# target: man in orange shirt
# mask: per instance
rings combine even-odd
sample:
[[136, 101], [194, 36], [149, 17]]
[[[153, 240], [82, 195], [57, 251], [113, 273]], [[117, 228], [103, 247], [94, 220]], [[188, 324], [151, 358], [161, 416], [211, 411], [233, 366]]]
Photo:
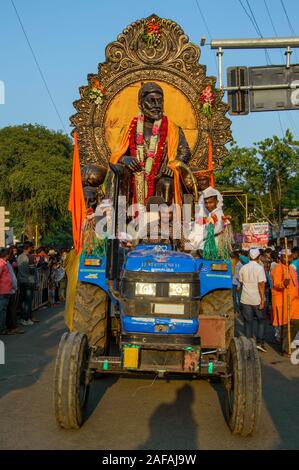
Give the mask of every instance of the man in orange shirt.
[[[279, 326], [282, 330], [282, 351], [283, 355], [288, 356], [289, 347], [288, 340], [288, 316], [287, 312], [288, 298], [289, 295], [290, 309], [290, 317], [291, 343], [299, 330], [299, 304], [298, 285], [297, 274], [293, 267], [289, 264], [289, 274], [287, 277], [286, 260], [286, 254], [284, 249], [280, 254], [280, 259], [278, 264], [274, 268], [271, 273], [272, 283], [273, 284], [272, 291], [273, 322], [273, 326]], [[291, 253], [289, 250], [289, 261], [291, 261]]]

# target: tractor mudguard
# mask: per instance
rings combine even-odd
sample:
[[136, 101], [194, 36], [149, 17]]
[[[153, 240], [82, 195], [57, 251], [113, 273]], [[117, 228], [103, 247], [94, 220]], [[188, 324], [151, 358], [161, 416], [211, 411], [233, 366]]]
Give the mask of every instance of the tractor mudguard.
[[196, 260], [200, 276], [200, 298], [204, 297], [208, 293], [215, 290], [222, 289], [232, 289], [232, 267], [230, 261], [216, 260], [212, 260], [198, 259]]
[[86, 256], [81, 255], [80, 260], [78, 272], [78, 281], [84, 282], [96, 285], [105, 291], [109, 296], [109, 293], [106, 276], [106, 257], [104, 256], [100, 257]]

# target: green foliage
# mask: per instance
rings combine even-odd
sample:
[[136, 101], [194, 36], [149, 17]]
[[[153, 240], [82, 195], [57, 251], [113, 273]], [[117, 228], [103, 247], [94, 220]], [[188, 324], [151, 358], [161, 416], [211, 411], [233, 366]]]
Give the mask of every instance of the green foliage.
[[7, 127], [0, 130], [0, 204], [5, 206], [10, 212], [10, 220], [16, 234], [19, 238], [24, 234], [30, 239], [35, 235], [35, 227], [37, 224], [41, 237], [41, 244], [58, 236], [63, 244], [69, 242], [70, 224], [70, 218], [67, 212], [67, 206], [71, 182], [72, 154], [72, 144], [69, 138], [62, 133], [49, 130], [42, 126], [27, 124], [19, 126]]
[[[221, 189], [242, 189], [248, 194], [250, 223], [261, 220], [267, 221], [276, 231], [281, 226], [284, 208], [291, 209], [297, 206], [299, 201], [299, 142], [295, 140], [288, 129], [285, 135], [281, 140], [276, 135], [254, 144], [251, 148], [240, 148], [233, 142], [228, 157], [224, 160], [222, 169], [216, 176], [216, 184]], [[234, 229], [239, 231], [244, 220], [244, 209], [232, 198], [225, 198], [226, 213], [230, 212], [233, 217]]]

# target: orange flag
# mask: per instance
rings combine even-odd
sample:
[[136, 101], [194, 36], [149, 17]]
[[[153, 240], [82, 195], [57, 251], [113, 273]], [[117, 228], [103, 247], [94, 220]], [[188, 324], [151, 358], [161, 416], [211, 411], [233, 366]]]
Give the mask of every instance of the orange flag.
[[82, 229], [83, 225], [86, 215], [86, 207], [83, 192], [81, 173], [80, 166], [79, 150], [77, 133], [74, 131], [74, 152], [73, 157], [72, 180], [70, 195], [68, 206], [68, 210], [72, 213], [72, 227], [73, 241], [76, 253], [79, 254], [82, 248]]

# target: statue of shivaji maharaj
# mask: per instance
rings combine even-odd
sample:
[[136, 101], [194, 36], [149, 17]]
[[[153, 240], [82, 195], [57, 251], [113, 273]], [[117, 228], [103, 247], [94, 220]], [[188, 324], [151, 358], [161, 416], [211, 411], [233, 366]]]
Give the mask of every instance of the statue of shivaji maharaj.
[[[129, 172], [131, 182], [130, 187], [132, 202], [145, 205], [150, 197], [156, 195], [162, 196], [169, 205], [173, 201], [180, 205], [182, 201], [180, 182], [180, 165], [187, 165], [191, 156], [191, 152], [182, 129], [168, 119], [164, 112], [164, 99], [162, 87], [153, 82], [148, 82], [141, 86], [138, 97], [139, 115], [133, 119], [125, 131], [119, 149], [110, 156], [110, 163], [121, 163]], [[105, 193], [109, 192], [109, 177], [107, 177], [102, 189]]]

